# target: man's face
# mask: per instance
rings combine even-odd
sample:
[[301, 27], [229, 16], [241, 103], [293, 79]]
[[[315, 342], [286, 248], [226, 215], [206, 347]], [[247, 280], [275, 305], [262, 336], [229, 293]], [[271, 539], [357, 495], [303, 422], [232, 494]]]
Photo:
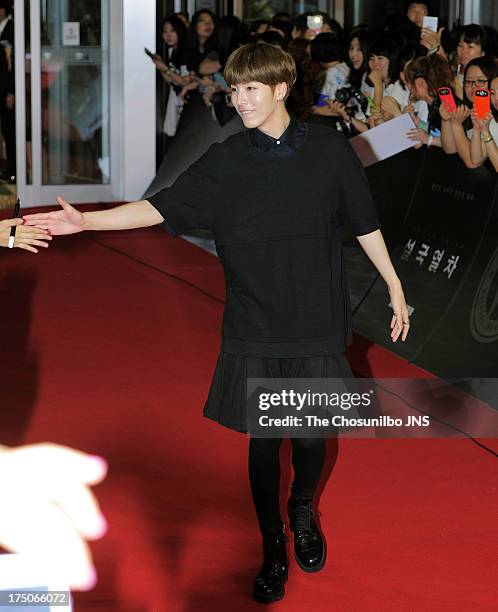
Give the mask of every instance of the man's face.
[[416, 2], [409, 5], [407, 11], [407, 15], [408, 19], [420, 27], [423, 27], [423, 18], [428, 15], [428, 8], [426, 4]]
[[262, 126], [273, 114], [282, 98], [282, 84], [273, 88], [260, 82], [254, 81], [247, 83], [239, 84], [231, 86], [231, 101], [242, 120], [246, 128], [256, 128]]

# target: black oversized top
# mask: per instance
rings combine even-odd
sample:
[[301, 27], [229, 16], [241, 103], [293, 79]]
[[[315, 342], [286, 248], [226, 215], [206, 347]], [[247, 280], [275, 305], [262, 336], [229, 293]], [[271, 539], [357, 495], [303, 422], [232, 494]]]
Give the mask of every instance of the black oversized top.
[[293, 119], [280, 139], [275, 139], [256, 129], [248, 129], [214, 145], [170, 186], [147, 199], [163, 216], [165, 229], [175, 236], [198, 227], [213, 231], [217, 251], [225, 271], [226, 301], [222, 330], [222, 351], [235, 354], [272, 357], [300, 357], [343, 352], [351, 340], [350, 301], [342, 255], [341, 229], [345, 224], [354, 235], [364, 235], [379, 228], [376, 211], [363, 169], [344, 136], [329, 127], [304, 124]]

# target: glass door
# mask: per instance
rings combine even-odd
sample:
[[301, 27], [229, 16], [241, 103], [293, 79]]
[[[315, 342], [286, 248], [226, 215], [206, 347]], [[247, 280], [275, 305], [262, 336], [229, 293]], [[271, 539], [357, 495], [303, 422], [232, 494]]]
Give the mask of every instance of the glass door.
[[24, 206], [35, 206], [53, 203], [57, 194], [74, 203], [113, 200], [113, 156], [111, 150], [111, 29], [110, 0], [18, 0], [15, 5], [16, 49], [16, 83], [26, 84], [24, 88], [17, 86], [17, 168], [18, 192]]

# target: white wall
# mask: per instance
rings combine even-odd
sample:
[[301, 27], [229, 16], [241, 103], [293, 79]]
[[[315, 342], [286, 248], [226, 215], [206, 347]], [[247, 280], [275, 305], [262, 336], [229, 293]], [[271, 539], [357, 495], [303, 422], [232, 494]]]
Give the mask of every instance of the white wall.
[[465, 0], [464, 4], [464, 8], [463, 23], [465, 24], [476, 23], [480, 23], [480, 0]]
[[115, 136], [119, 137], [121, 151], [117, 154], [122, 156], [119, 170], [121, 189], [121, 193], [118, 199], [129, 200], [139, 199], [155, 176], [155, 162], [156, 98], [155, 91], [156, 75], [155, 68], [150, 59], [144, 52], [144, 46], [155, 52], [156, 38], [156, 0], [122, 0], [122, 24], [123, 28], [122, 51], [122, 114], [122, 124], [121, 133]]

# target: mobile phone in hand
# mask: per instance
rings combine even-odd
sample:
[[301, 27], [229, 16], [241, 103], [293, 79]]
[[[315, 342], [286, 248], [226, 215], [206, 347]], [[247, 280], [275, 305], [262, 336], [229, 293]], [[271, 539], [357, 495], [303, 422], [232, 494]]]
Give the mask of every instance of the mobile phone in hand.
[[313, 32], [315, 37], [319, 34], [323, 25], [323, 16], [319, 15], [312, 15], [307, 17], [307, 28]]
[[444, 105], [447, 111], [451, 113], [457, 110], [457, 105], [454, 98], [453, 94], [450, 88], [446, 87], [438, 88], [438, 94], [442, 104]]
[[479, 119], [484, 119], [491, 109], [490, 102], [490, 91], [487, 89], [477, 89], [474, 94], [474, 99], [473, 103], [476, 114]]
[[438, 31], [438, 17], [424, 16], [423, 19], [423, 28], [430, 30], [437, 33]]

